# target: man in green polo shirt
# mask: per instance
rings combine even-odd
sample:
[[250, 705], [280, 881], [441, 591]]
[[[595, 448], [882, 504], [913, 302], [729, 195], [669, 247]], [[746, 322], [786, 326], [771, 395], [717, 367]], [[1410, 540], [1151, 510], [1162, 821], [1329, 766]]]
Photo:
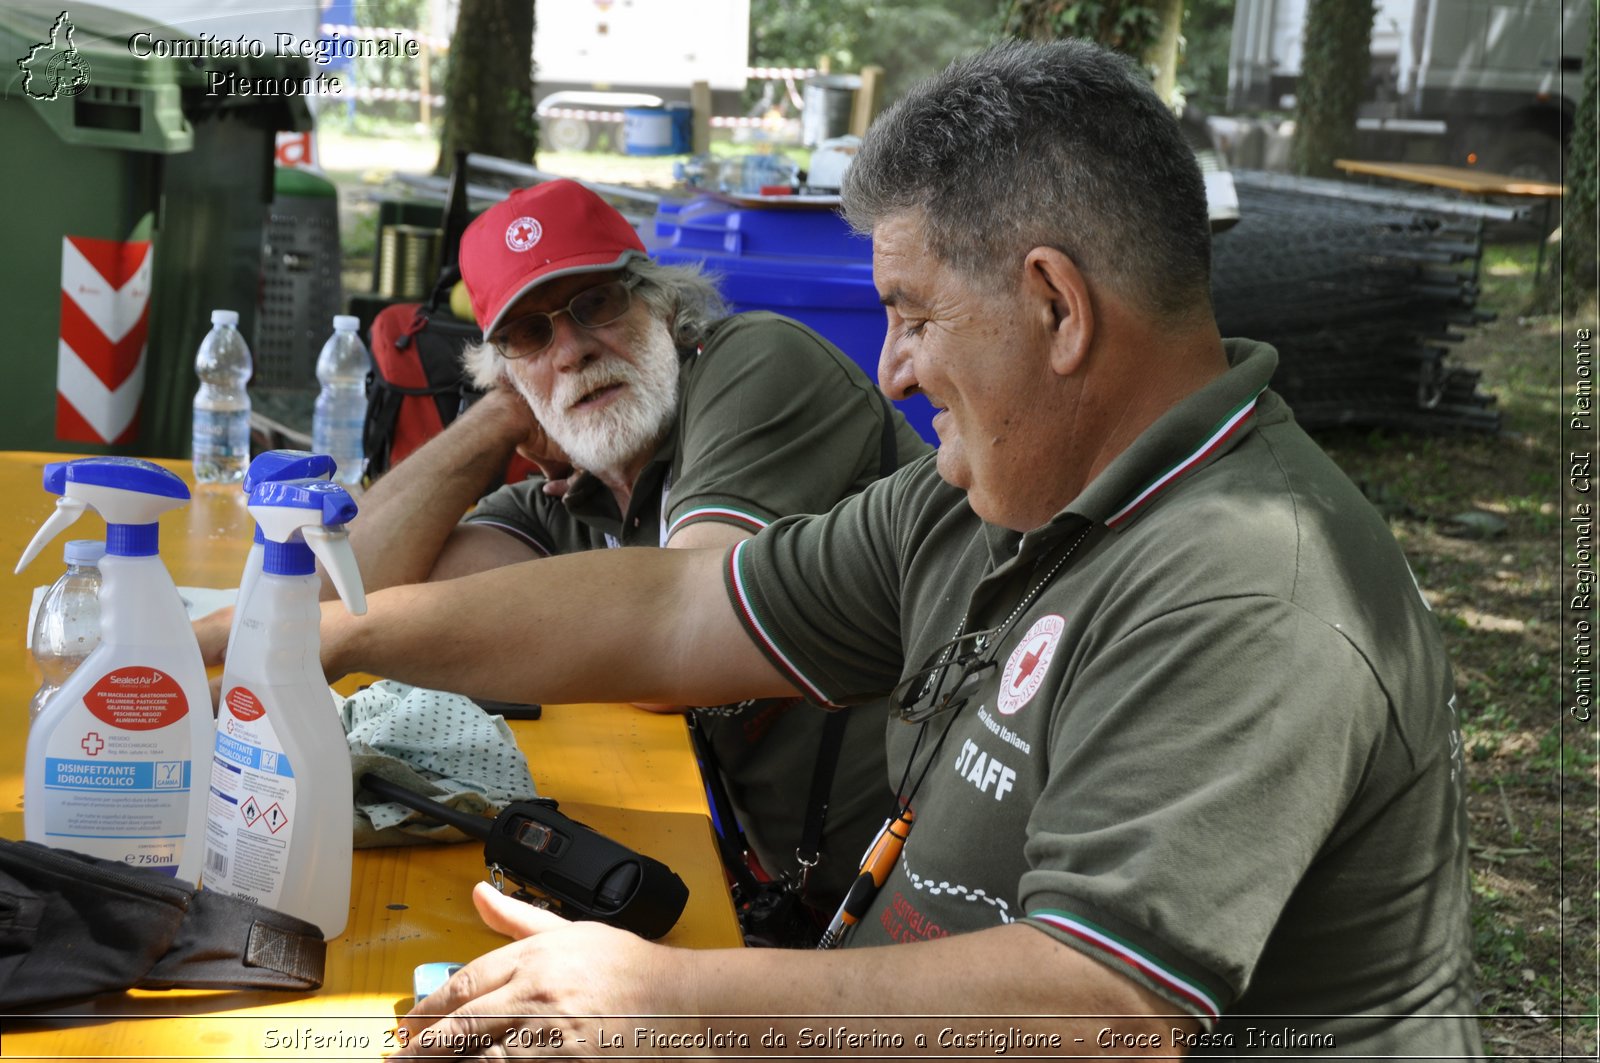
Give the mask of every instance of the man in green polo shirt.
[[[461, 270], [486, 341], [468, 351], [466, 362], [486, 397], [374, 484], [352, 526], [352, 541], [368, 589], [453, 577], [540, 557], [613, 547], [727, 547], [788, 514], [822, 512], [878, 477], [930, 450], [859, 368], [830, 343], [798, 322], [766, 312], [728, 315], [711, 279], [696, 268], [655, 264], [623, 215], [582, 184], [560, 179], [516, 191], [478, 217], [462, 236]], [[829, 727], [829, 714], [795, 696], [697, 708], [693, 714], [747, 841], [765, 874], [804, 886], [804, 900], [826, 919], [853, 880], [860, 854], [894, 806], [884, 764], [882, 706], [855, 709]], [[538, 476], [488, 492], [515, 450], [555, 477]], [[811, 922], [799, 910], [786, 925], [749, 926], [758, 937], [793, 944]], [[549, 637], [540, 627], [523, 626], [529, 644]]]
[[[791, 954], [675, 950], [518, 906], [481, 887], [474, 898], [488, 923], [517, 940], [472, 962], [402, 1022], [410, 1038], [485, 1036], [509, 1053], [502, 1015], [593, 1044], [596, 1015], [808, 1016], [732, 1025], [755, 1044], [870, 1050], [1463, 1058], [1481, 1053], [1472, 1014], [1463, 779], [1451, 676], [1430, 611], [1384, 523], [1267, 388], [1277, 356], [1264, 344], [1220, 338], [1209, 305], [1209, 238], [1202, 179], [1174, 120], [1133, 64], [1082, 41], [1000, 44], [920, 86], [876, 121], [845, 180], [845, 214], [874, 240], [874, 280], [889, 316], [879, 383], [892, 398], [920, 391], [934, 403], [940, 450], [817, 517], [782, 520], [731, 549], [563, 559], [499, 576], [518, 591], [481, 610], [482, 580], [373, 595], [369, 616], [326, 623], [327, 663], [443, 680], [481, 669], [484, 694], [560, 697], [593, 679], [616, 698], [655, 682], [676, 701], [794, 693], [841, 705], [890, 694], [889, 765], [910, 835], [875, 849], [872, 891], [841, 920], [846, 950]], [[452, 631], [469, 654], [475, 636], [532, 616], [558, 619], [563, 638], [491, 673], [478, 660], [428, 652]], [[640, 593], [664, 603], [663, 623], [631, 630], [626, 654], [602, 645]], [[692, 1038], [728, 1020], [654, 1018], [648, 1029]], [[908, 1020], [818, 1021], [838, 1014], [958, 1017]]]

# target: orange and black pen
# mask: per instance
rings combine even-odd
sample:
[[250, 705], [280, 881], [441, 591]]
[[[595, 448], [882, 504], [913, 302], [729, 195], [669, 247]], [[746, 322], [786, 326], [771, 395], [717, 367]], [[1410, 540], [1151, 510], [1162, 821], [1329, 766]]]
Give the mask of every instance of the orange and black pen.
[[839, 946], [861, 919], [897, 861], [910, 830], [914, 816], [910, 808], [906, 806], [897, 817], [887, 822], [874, 841], [862, 862], [860, 871], [819, 942], [818, 949], [831, 949]]

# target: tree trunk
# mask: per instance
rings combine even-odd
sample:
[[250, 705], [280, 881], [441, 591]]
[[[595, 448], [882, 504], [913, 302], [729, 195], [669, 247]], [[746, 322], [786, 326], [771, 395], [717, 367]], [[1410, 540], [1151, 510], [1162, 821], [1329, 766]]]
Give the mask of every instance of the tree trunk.
[[531, 163], [537, 149], [537, 127], [533, 112], [533, 36], [536, 23], [533, 0], [461, 0], [450, 48], [445, 87], [445, 109], [440, 154], [434, 172], [447, 173], [457, 149]]
[[1562, 255], [1565, 304], [1569, 320], [1577, 319], [1592, 327], [1596, 312], [1597, 234], [1597, 192], [1600, 140], [1597, 130], [1597, 99], [1600, 95], [1600, 75], [1597, 71], [1597, 45], [1600, 35], [1590, 33], [1582, 69], [1582, 90], [1574, 118], [1568, 171], [1564, 178], [1569, 195], [1563, 201]]
[[1184, 9], [1184, 0], [1151, 0], [1157, 12], [1160, 24], [1157, 36], [1148, 46], [1142, 58], [1144, 64], [1154, 75], [1154, 86], [1158, 96], [1171, 107], [1175, 101]]
[[1291, 165], [1296, 173], [1312, 176], [1334, 176], [1333, 160], [1349, 155], [1355, 141], [1357, 110], [1364, 95], [1370, 71], [1370, 41], [1375, 7], [1374, 0], [1310, 0], [1306, 19], [1302, 69], [1297, 88], [1296, 131], [1291, 150]]

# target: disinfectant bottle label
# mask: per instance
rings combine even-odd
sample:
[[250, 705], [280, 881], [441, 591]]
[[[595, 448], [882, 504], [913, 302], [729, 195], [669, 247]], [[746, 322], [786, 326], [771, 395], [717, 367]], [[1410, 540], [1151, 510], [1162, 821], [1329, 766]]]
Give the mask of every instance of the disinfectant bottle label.
[[206, 851], [203, 872], [205, 886], [271, 907], [277, 905], [284, 881], [297, 790], [292, 768], [260, 700], [245, 686], [236, 686], [226, 691], [218, 716], [206, 833]]
[[151, 667], [123, 667], [105, 674], [69, 709], [50, 737], [44, 755], [44, 787], [48, 794], [43, 824], [49, 844], [141, 867], [176, 875], [187, 819], [192, 761], [162, 752], [174, 748], [172, 728], [187, 728], [188, 702], [179, 683], [166, 673]]

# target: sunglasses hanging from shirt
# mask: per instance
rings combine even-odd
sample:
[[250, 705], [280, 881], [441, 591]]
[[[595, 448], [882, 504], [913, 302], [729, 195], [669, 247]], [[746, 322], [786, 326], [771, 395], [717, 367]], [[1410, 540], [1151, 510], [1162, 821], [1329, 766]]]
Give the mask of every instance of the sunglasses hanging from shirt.
[[[911, 802], [943, 744], [958, 713], [982, 687], [988, 672], [996, 666], [996, 654], [1018, 620], [1097, 526], [1090, 522], [1044, 576], [1024, 596], [1004, 622], [996, 627], [966, 634], [964, 617], [953, 638], [934, 651], [928, 663], [899, 682], [890, 697], [890, 709], [904, 721], [921, 726], [897, 792], [898, 815], [886, 822], [863, 859], [859, 873], [817, 946], [820, 950], [840, 947], [867, 911], [898, 860], [915, 821]], [[946, 723], [909, 793], [904, 789], [930, 721], [941, 715], [948, 715]]]

